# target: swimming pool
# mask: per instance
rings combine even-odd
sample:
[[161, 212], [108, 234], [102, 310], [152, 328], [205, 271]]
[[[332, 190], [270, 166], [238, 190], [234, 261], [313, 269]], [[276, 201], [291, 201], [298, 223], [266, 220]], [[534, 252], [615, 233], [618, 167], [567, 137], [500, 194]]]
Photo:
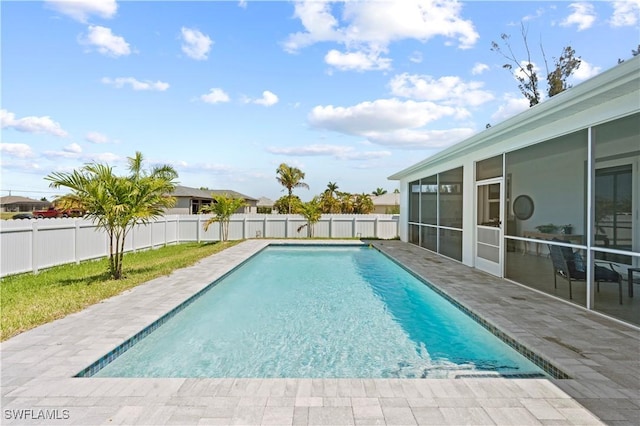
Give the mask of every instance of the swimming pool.
[[472, 375], [496, 375], [521, 377], [544, 376], [544, 372], [409, 273], [375, 249], [364, 247], [313, 247], [273, 246], [267, 248], [225, 277], [163, 324], [130, 347], [115, 351], [96, 367], [86, 370], [100, 377], [240, 377], [266, 378], [273, 377], [372, 378], [395, 377], [449, 378]]

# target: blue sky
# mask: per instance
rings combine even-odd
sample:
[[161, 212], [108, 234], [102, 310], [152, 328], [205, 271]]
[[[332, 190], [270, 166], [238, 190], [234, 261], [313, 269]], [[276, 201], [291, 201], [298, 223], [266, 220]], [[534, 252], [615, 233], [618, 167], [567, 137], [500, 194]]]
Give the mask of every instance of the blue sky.
[[2, 61], [1, 124], [2, 195], [21, 195], [35, 198], [56, 196], [44, 177], [55, 171], [70, 171], [92, 161], [111, 164], [120, 175], [126, 173], [126, 158], [141, 150], [148, 164], [171, 164], [178, 170], [180, 185], [234, 190], [255, 198], [265, 196], [275, 200], [284, 194], [276, 179], [275, 169], [283, 162], [301, 169], [310, 188], [295, 191], [304, 201], [323, 191], [329, 182], [336, 182], [342, 191], [367, 194], [379, 187], [392, 191], [398, 186], [386, 177], [529, 107], [512, 75], [502, 67], [506, 60], [490, 48], [506, 32], [518, 60], [527, 60], [520, 29], [526, 28], [532, 62], [545, 76], [541, 44], [550, 63], [570, 44], [583, 63], [571, 81], [574, 85], [616, 65], [619, 59], [628, 59], [640, 42], [640, 1], [609, 2], [527, 1], [428, 1], [424, 0], [324, 2], [200, 1], [189, 2], [86, 0], [4, 1], [0, 4]]

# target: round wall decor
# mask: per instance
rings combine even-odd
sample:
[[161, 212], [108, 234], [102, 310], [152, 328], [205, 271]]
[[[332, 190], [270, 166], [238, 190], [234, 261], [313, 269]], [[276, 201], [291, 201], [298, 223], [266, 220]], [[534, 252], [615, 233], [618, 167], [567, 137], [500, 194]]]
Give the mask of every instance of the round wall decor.
[[534, 204], [532, 199], [527, 195], [519, 195], [515, 200], [513, 206], [513, 211], [516, 218], [520, 220], [524, 220], [529, 219], [532, 215], [534, 211]]

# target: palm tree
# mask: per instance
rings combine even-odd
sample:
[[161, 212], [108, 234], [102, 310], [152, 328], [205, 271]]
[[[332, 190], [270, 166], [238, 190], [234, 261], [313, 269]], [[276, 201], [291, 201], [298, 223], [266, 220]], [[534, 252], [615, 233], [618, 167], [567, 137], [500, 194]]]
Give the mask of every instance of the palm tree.
[[221, 241], [227, 241], [229, 225], [231, 216], [240, 208], [246, 206], [246, 201], [242, 198], [236, 198], [225, 195], [212, 195], [214, 202], [201, 208], [199, 212], [206, 214], [213, 214], [214, 216], [205, 222], [204, 227], [206, 232], [212, 223], [219, 222], [221, 229]]
[[340, 213], [340, 203], [336, 197], [338, 186], [335, 182], [329, 182], [325, 190], [322, 195], [320, 200], [321, 208], [324, 213]]
[[[288, 165], [282, 162], [276, 171], [278, 182], [287, 189], [289, 200], [291, 200], [293, 193], [293, 188], [297, 188], [301, 187], [309, 189], [308, 184], [302, 182], [306, 174], [299, 169]], [[289, 201], [288, 213], [292, 214], [292, 203]]]
[[386, 190], [382, 188], [376, 188], [376, 190], [372, 192], [372, 195], [374, 195], [378, 196], [383, 195], [387, 193], [387, 190]]
[[138, 223], [148, 224], [150, 220], [163, 215], [165, 209], [175, 205], [175, 198], [167, 195], [173, 191], [176, 185], [175, 180], [179, 174], [169, 165], [157, 166], [148, 171], [142, 170], [143, 156], [139, 151], [134, 156], [128, 158], [129, 176], [116, 176], [109, 165], [91, 163], [71, 172], [55, 172], [44, 178], [50, 182], [50, 187], [55, 188], [65, 187], [71, 190], [70, 193], [57, 198], [56, 203], [63, 208], [70, 206], [79, 207], [86, 211], [86, 217], [95, 220], [98, 228], [105, 230], [109, 237], [109, 265], [111, 277], [116, 280], [122, 278], [122, 270], [125, 240], [129, 231]]
[[297, 212], [303, 216], [307, 221], [307, 223], [298, 227], [296, 232], [300, 232], [304, 227], [307, 227], [307, 236], [311, 239], [314, 235], [314, 225], [320, 220], [322, 213], [320, 200], [316, 195], [311, 201], [303, 203], [298, 207]]
[[371, 213], [374, 209], [373, 201], [371, 199], [370, 195], [365, 193], [360, 194], [356, 194], [354, 197], [354, 213], [361, 214], [367, 214]]

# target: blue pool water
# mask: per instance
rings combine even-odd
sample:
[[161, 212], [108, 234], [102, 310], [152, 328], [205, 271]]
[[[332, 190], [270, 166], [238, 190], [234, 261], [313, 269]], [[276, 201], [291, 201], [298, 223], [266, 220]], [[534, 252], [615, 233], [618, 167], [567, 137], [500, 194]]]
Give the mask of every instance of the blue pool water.
[[417, 377], [440, 378], [471, 374], [544, 375], [542, 370], [496, 337], [416, 278], [375, 249], [364, 247], [313, 247], [278, 246], [267, 248], [227, 276], [188, 306], [95, 374], [102, 377], [223, 377], [256, 378], [282, 377], [297, 378], [407, 378]]

